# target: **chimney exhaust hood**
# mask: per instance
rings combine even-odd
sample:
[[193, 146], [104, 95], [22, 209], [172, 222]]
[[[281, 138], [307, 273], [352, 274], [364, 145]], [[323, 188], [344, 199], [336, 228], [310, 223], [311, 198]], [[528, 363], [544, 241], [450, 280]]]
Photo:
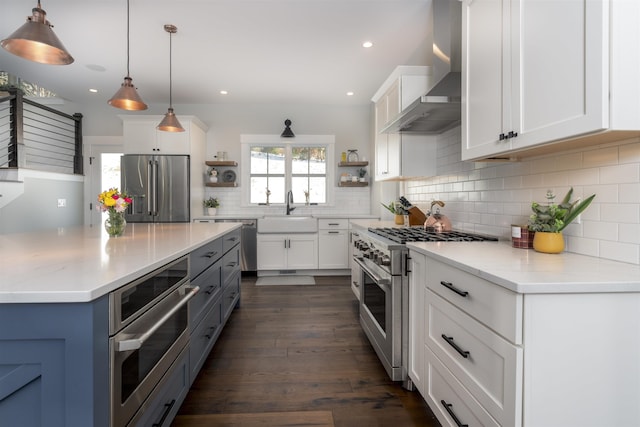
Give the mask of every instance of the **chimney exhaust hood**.
[[431, 134], [439, 134], [459, 125], [461, 121], [461, 2], [451, 0], [433, 0], [433, 58], [434, 80], [438, 82], [424, 95], [419, 98], [402, 111], [399, 117], [382, 130], [383, 133]]

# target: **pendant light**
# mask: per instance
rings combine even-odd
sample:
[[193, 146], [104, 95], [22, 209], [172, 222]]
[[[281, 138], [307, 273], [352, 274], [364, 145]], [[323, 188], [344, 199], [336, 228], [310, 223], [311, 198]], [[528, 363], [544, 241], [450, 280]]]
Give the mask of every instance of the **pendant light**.
[[285, 128], [281, 135], [281, 137], [290, 137], [288, 138], [295, 137], [295, 136], [293, 132], [290, 127], [292, 123], [291, 121], [292, 120], [286, 119], [284, 123], [285, 124]]
[[130, 31], [130, 17], [129, 19], [130, 11], [129, 0], [127, 0], [127, 74], [120, 88], [112, 98], [108, 102], [111, 106], [125, 110], [135, 111], [146, 110], [148, 107], [142, 100], [132, 82], [132, 78], [130, 77], [129, 64], [130, 60], [129, 47], [130, 43], [129, 39]]
[[56, 65], [65, 65], [73, 63], [74, 59], [68, 52], [53, 31], [50, 22], [46, 20], [46, 13], [41, 7], [40, 0], [38, 0], [37, 7], [32, 9], [32, 16], [27, 17], [27, 22], [18, 29], [7, 38], [1, 41], [0, 45], [9, 52], [28, 60], [45, 64]]
[[158, 126], [157, 129], [161, 131], [174, 132], [183, 132], [186, 130], [181, 125], [176, 116], [172, 107], [172, 75], [171, 71], [172, 59], [172, 46], [171, 42], [173, 33], [174, 35], [177, 31], [177, 27], [170, 24], [164, 26], [165, 31], [169, 33], [170, 42], [169, 69], [169, 93], [170, 101], [168, 111], [163, 119]]

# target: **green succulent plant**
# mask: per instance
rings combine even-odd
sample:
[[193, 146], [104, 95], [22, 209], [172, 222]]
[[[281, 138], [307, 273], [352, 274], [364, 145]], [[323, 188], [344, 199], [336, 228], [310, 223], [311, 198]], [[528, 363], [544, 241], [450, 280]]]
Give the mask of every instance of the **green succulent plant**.
[[528, 228], [532, 231], [559, 233], [573, 221], [588, 207], [595, 197], [595, 194], [583, 200], [571, 201], [573, 191], [572, 187], [565, 196], [559, 205], [554, 202], [555, 196], [552, 190], [548, 190], [546, 194], [547, 203], [543, 205], [536, 202], [532, 202], [532, 208], [533, 214], [529, 217]]

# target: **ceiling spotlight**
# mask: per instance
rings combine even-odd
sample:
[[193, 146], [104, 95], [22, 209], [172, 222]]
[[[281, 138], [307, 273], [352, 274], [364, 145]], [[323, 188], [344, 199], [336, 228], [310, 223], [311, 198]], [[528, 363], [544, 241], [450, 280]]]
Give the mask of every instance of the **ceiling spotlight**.
[[33, 16], [27, 17], [27, 22], [18, 29], [7, 38], [1, 41], [0, 45], [9, 52], [25, 59], [40, 63], [54, 65], [67, 65], [73, 63], [74, 59], [68, 52], [55, 34], [52, 29], [53, 25], [46, 19], [46, 13], [41, 7], [40, 1], [38, 0], [37, 7], [32, 9]]
[[127, 74], [120, 88], [112, 98], [108, 102], [111, 106], [125, 110], [135, 111], [146, 110], [148, 107], [142, 100], [132, 82], [132, 78], [130, 77], [129, 66], [129, 32], [130, 34], [129, 25], [129, 0], [127, 0]]
[[174, 35], [177, 31], [177, 27], [173, 25], [168, 24], [164, 26], [165, 31], [169, 33], [170, 44], [169, 67], [169, 97], [170, 99], [168, 111], [163, 119], [156, 129], [161, 131], [174, 132], [183, 132], [186, 130], [181, 125], [174, 112], [172, 105], [172, 75], [171, 71], [172, 57], [172, 46], [171, 42], [173, 33]]
[[291, 120], [287, 119], [286, 119], [284, 123], [285, 124], [285, 128], [281, 135], [281, 137], [288, 138], [295, 137], [294, 133], [293, 132], [290, 127], [291, 123], [292, 124]]
[[370, 41], [366, 41], [362, 43], [362, 47], [367, 48], [371, 48], [373, 45], [374, 44]]
[[354, 92], [350, 91], [345, 94], [348, 96], [353, 96], [354, 94]]
[[229, 92], [225, 90], [221, 90], [220, 93], [222, 95], [227, 95], [228, 93]]

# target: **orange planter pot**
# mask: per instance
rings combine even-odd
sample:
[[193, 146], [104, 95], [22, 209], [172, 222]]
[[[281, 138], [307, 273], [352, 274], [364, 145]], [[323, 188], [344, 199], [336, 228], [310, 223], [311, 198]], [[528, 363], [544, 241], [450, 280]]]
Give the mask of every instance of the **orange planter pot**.
[[564, 238], [562, 233], [540, 232], [536, 232], [534, 236], [533, 242], [533, 246], [534, 250], [544, 253], [555, 254], [563, 252], [565, 247]]

